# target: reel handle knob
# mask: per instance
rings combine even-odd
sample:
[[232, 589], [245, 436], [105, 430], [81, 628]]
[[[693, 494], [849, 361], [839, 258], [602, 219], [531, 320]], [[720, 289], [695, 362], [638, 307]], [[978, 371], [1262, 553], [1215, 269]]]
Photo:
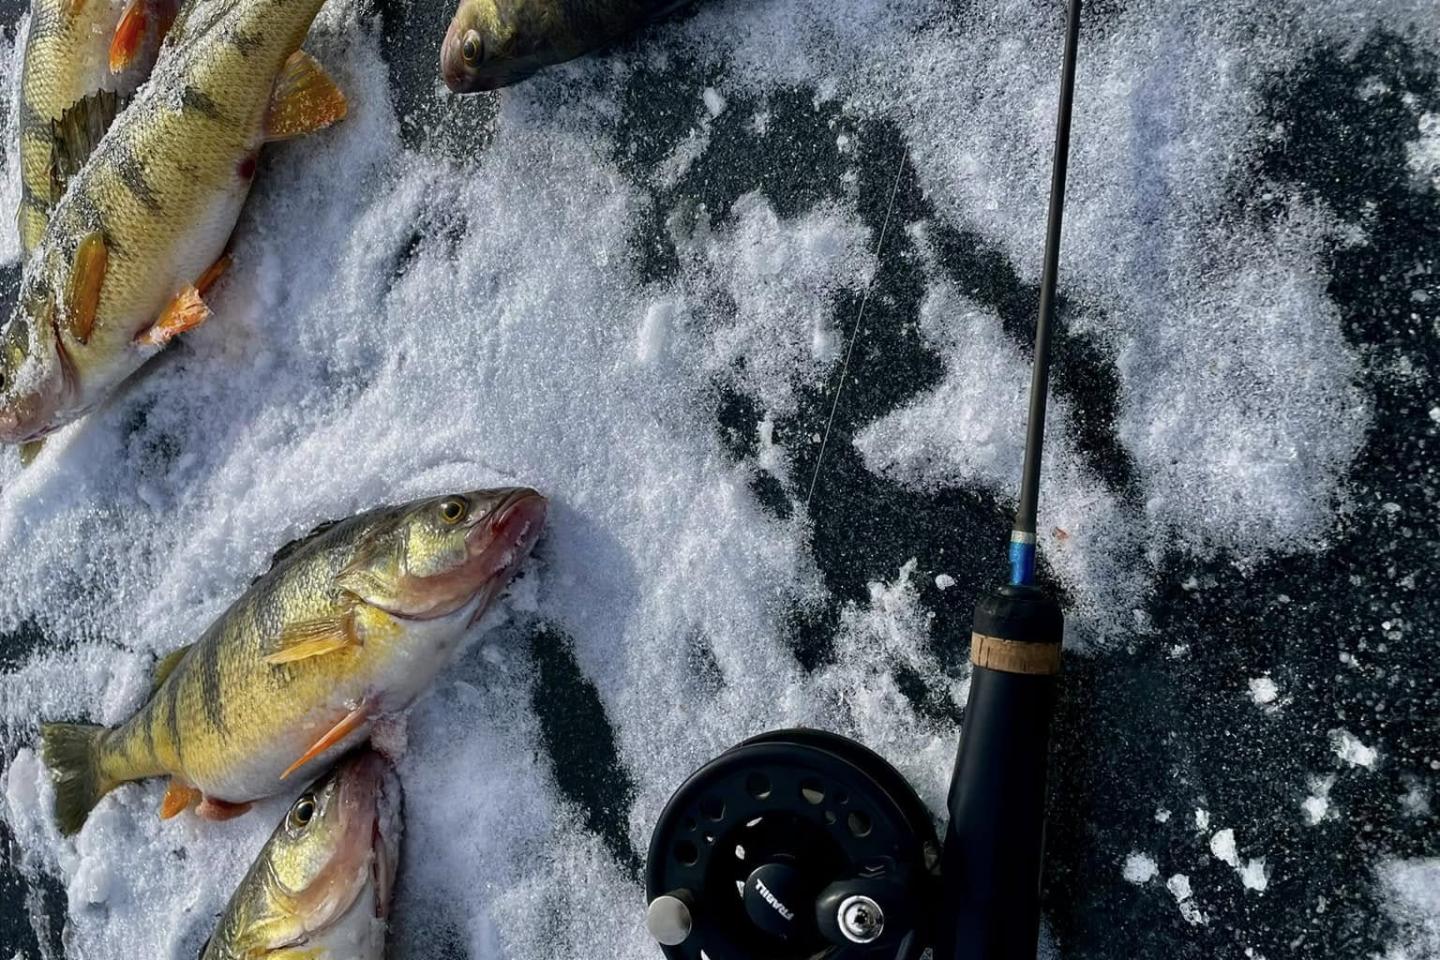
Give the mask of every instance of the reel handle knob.
[[652, 899], [647, 910], [646, 925], [650, 936], [663, 946], [677, 946], [685, 942], [692, 932], [694, 923], [694, 898], [690, 890], [678, 889]]

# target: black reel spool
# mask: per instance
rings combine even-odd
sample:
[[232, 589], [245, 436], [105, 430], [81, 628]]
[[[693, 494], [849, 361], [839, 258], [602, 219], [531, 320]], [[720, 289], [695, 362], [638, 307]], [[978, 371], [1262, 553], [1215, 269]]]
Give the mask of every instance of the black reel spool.
[[693, 773], [666, 805], [652, 836], [646, 870], [649, 930], [669, 960], [861, 960], [912, 960], [928, 946], [938, 884], [939, 847], [930, 814], [903, 777], [877, 754], [847, 738], [813, 729], [783, 729], [745, 740]]

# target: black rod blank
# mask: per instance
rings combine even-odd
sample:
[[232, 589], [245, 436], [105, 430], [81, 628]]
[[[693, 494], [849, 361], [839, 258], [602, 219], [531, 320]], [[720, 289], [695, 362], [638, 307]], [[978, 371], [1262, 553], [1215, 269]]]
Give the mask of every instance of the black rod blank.
[[1026, 443], [1018, 508], [1013, 529], [1017, 533], [1035, 535], [1040, 471], [1048, 388], [1052, 320], [1057, 279], [1069, 145], [1081, 6], [1081, 0], [1070, 0], [1063, 63], [1052, 172], [1052, 180], [1038, 317], [1036, 328]]

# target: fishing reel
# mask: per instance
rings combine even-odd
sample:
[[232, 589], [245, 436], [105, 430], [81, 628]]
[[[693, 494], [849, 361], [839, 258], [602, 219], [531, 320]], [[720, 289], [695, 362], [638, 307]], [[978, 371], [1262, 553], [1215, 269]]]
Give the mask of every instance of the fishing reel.
[[930, 947], [936, 960], [1035, 960], [1037, 947], [1049, 732], [1059, 673], [1064, 620], [1056, 600], [1032, 585], [1005, 585], [980, 599], [972, 622], [970, 694], [947, 802], [949, 817], [942, 849], [928, 810], [902, 775], [874, 752], [846, 737], [814, 729], [782, 729], [746, 740], [700, 768], [685, 781], [664, 808], [653, 833], [646, 864], [647, 928], [669, 960], [914, 960]]
[[930, 941], [927, 925], [938, 890], [940, 848], [929, 812], [903, 777], [878, 755], [852, 740], [817, 729], [782, 729], [746, 740], [697, 770], [676, 792], [658, 819], [647, 859], [647, 927], [669, 960], [805, 960], [820, 956], [841, 960], [917, 958]]

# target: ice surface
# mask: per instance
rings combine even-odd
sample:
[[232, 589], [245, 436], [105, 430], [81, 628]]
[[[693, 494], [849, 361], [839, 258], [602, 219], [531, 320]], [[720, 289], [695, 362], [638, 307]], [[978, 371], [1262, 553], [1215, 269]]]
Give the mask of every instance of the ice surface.
[[[947, 362], [946, 379], [930, 394], [868, 426], [854, 441], [870, 470], [926, 490], [954, 484], [982, 486], [1004, 496], [1013, 486], [1021, 468], [1029, 375], [1020, 352], [1006, 340], [998, 317], [964, 298], [949, 285], [937, 285], [922, 307], [921, 332]], [[1126, 626], [1145, 588], [1140, 518], [1125, 513], [1114, 494], [1085, 470], [1067, 439], [1068, 407], [1057, 401], [1047, 414], [1052, 431], [1046, 453], [1045, 493], [1037, 525], [1041, 548], [1074, 600], [1068, 627], [1094, 637]]]
[[[330, 0], [310, 44], [350, 96], [351, 115], [332, 132], [268, 149], [212, 319], [94, 416], [55, 439], [31, 469], [0, 453], [0, 632], [54, 639], [5, 663], [0, 716], [19, 738], [5, 773], [3, 814], [31, 876], [57, 875], [66, 887], [74, 958], [191, 957], [284, 805], [283, 797], [224, 827], [155, 819], [159, 784], [117, 790], [74, 842], [59, 838], [49, 820], [50, 785], [32, 750], [35, 717], [119, 722], [143, 699], [152, 658], [189, 640], [236, 596], [275, 548], [321, 521], [387, 501], [498, 482], [528, 482], [552, 497], [551, 527], [517, 592], [412, 718], [406, 759], [407, 827], [394, 956], [427, 958], [439, 938], [477, 958], [650, 957], [635, 876], [556, 784], [530, 693], [537, 669], [523, 642], [538, 621], [562, 631], [616, 731], [617, 758], [635, 784], [622, 836], [638, 851], [668, 794], [691, 769], [743, 736], [793, 723], [853, 733], [898, 765], [938, 813], [957, 734], [950, 711], [920, 711], [902, 689], [903, 675], [937, 676], [946, 706], [964, 703], [965, 679], [942, 671], [930, 641], [924, 557], [865, 572], [869, 590], [842, 605], [833, 660], [807, 673], [785, 639], [792, 610], [825, 595], [803, 503], [783, 518], [763, 507], [751, 483], [754, 466], [799, 485], [774, 425], [832, 380], [855, 322], [852, 306], [886, 262], [842, 168], [836, 196], [795, 209], [754, 182], [724, 211], [668, 196], [731, 120], [777, 133], [764, 98], [794, 83], [840, 116], [892, 124], [935, 221], [906, 225], [920, 250], [921, 338], [944, 365], [940, 382], [855, 435], [866, 469], [919, 491], [958, 487], [1009, 500], [1018, 468], [1027, 358], [995, 309], [944, 273], [931, 228], [956, 224], [1009, 257], [1025, 282], [1037, 279], [1058, 52], [1058, 3], [1000, 0], [960, 17], [933, 0], [718, 0], [647, 35], [642, 50], [567, 66], [501, 95], [488, 127], [453, 125], [419, 148], [406, 139], [375, 33], [358, 0]], [[1279, 222], [1236, 215], [1228, 191], [1269, 135], [1259, 111], [1261, 85], [1321, 42], [1346, 48], [1376, 29], [1433, 29], [1431, 0], [1256, 4], [1188, 0], [1116, 10], [1084, 40], [1062, 280], [1068, 322], [1112, 356], [1119, 380], [1118, 448], [1134, 465], [1132, 494], [1101, 481], [1076, 436], [1078, 411], [1056, 398], [1042, 500], [1041, 553], [1068, 593], [1074, 646], [1113, 644], [1154, 582], [1157, 544], [1203, 553], [1223, 548], [1240, 562], [1312, 549], [1331, 531], [1370, 412], [1352, 384], [1361, 362], [1342, 339], [1321, 247], [1347, 225], [1312, 198], [1284, 195]], [[674, 149], [636, 173], [616, 138], [628, 80], [647, 63], [684, 57], [708, 72]], [[734, 463], [716, 434], [714, 382], [722, 377], [754, 399], [757, 465]], [[680, 256], [659, 278], [640, 265], [639, 224], [663, 223]], [[0, 222], [9, 222], [19, 195], [13, 135], [6, 135]], [[1184, 873], [1165, 882], [1188, 923], [1209, 923]], [[1346, 762], [1372, 767], [1376, 752], [1342, 729], [1332, 745]], [[1437, 912], [1432, 898], [1395, 895], [1423, 931]], [[1428, 172], [1434, 130], [1416, 130], [1416, 177]], [[14, 91], [16, 50], [6, 41], [0, 66]], [[838, 156], [854, 164], [857, 142], [836, 130]], [[1240, 880], [1258, 891], [1267, 875], [1249, 860]], [[1428, 874], [1408, 868], [1400, 885], [1413, 893]], [[0, 258], [14, 259], [12, 231], [2, 230]]]

